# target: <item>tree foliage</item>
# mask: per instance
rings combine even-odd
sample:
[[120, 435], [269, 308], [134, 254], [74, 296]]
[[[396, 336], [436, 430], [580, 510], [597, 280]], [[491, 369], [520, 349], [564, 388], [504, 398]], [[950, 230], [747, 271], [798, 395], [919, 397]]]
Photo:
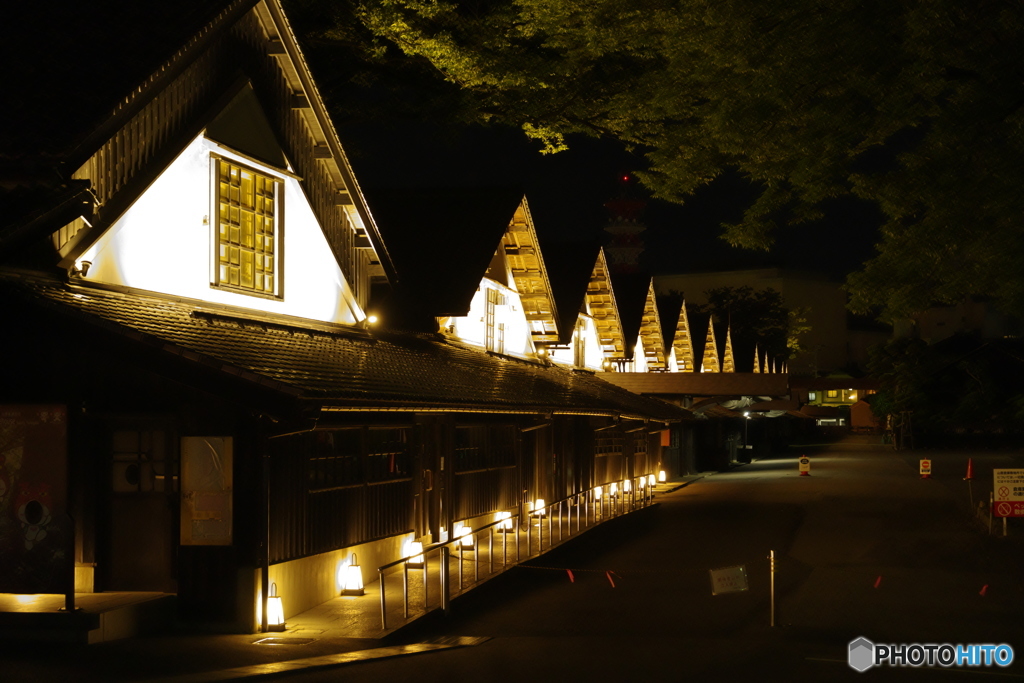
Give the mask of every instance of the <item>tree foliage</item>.
[[994, 295], [1011, 311], [1024, 311], [1024, 231], [1018, 225], [1024, 210], [1024, 164], [1024, 70], [1018, 52], [1024, 41], [1024, 12], [1015, 0], [792, 0], [783, 4], [738, 0], [493, 0], [389, 0], [363, 1], [292, 0], [320, 12], [332, 23], [320, 36], [349, 38], [379, 68], [390, 61], [407, 74], [432, 75], [452, 88], [453, 117], [513, 125], [539, 141], [544, 152], [560, 151], [577, 134], [614, 138], [645, 155], [649, 166], [636, 174], [656, 196], [679, 203], [729, 168], [747, 178], [759, 193], [738, 224], [724, 226], [724, 237], [738, 247], [769, 248], [779, 226], [819, 219], [826, 201], [850, 195], [877, 203], [886, 217], [877, 256], [849, 280], [852, 307], [859, 311], [879, 310], [889, 319], [919, 311], [934, 302], [954, 302], [970, 294]]
[[877, 415], [908, 413], [912, 415], [915, 432], [934, 435], [957, 433], [1019, 433], [1024, 427], [1024, 355], [1019, 340], [1001, 340], [986, 342], [963, 334], [930, 346], [919, 339], [900, 338], [875, 348], [870, 363], [871, 373], [880, 380], [880, 389], [871, 406]]

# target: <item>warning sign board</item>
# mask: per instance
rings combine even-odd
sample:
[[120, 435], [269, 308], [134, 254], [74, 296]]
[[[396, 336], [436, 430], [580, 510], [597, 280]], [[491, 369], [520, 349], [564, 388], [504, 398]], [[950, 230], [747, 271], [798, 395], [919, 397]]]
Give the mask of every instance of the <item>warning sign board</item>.
[[920, 459], [920, 474], [923, 476], [931, 476], [931, 459]]
[[994, 497], [993, 508], [993, 515], [1000, 517], [1024, 517], [1024, 469], [993, 469], [993, 484]]
[[748, 590], [748, 584], [745, 566], [740, 565], [736, 566], [709, 570], [713, 595], [717, 595], [725, 593], [739, 592]]

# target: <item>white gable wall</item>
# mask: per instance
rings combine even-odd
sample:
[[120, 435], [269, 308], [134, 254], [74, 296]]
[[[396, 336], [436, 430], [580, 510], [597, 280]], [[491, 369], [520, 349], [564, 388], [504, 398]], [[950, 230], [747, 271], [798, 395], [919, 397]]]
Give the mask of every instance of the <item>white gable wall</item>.
[[495, 305], [494, 322], [494, 333], [497, 340], [498, 325], [504, 325], [504, 340], [503, 349], [495, 349], [506, 355], [522, 357], [533, 357], [535, 353], [529, 326], [519, 295], [516, 291], [488, 278], [484, 278], [473, 297], [468, 315], [440, 319], [441, 329], [450, 329], [450, 334], [465, 342], [487, 348], [487, 312], [488, 290], [495, 291], [504, 298], [505, 304]]
[[[352, 324], [365, 317], [339, 267], [298, 181], [229, 151], [201, 135], [194, 140], [102, 237], [79, 260], [92, 262], [86, 280], [124, 286], [244, 308], [326, 322]], [[213, 153], [283, 180], [283, 212], [277, 228], [283, 240], [283, 267], [277, 272], [283, 283], [283, 299], [262, 298], [211, 286], [216, 264], [214, 241], [217, 224], [211, 178]]]
[[604, 356], [601, 346], [596, 325], [592, 317], [583, 313], [579, 313], [577, 323], [577, 329], [582, 325], [582, 335], [578, 336], [574, 331], [571, 342], [567, 348], [556, 348], [551, 351], [551, 359], [558, 363], [575, 366], [575, 344], [583, 343], [584, 350], [584, 368], [596, 371], [607, 370], [604, 366]]

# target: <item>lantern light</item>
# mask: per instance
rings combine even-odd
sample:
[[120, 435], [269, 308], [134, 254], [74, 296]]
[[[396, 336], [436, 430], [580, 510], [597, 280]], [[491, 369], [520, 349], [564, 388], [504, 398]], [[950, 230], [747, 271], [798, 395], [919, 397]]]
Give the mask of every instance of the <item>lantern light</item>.
[[627, 478], [623, 482], [623, 489], [624, 493], [629, 493], [632, 489], [632, 487], [631, 480]]
[[361, 567], [358, 565], [356, 553], [352, 553], [350, 562], [342, 570], [342, 586], [341, 595], [348, 596], [360, 596], [365, 595], [361, 571]]
[[455, 528], [454, 533], [454, 537], [459, 540], [459, 546], [464, 550], [473, 550], [475, 547], [475, 540], [472, 534], [472, 528], [460, 523]]
[[616, 482], [612, 482], [611, 484], [610, 491], [610, 495], [613, 497], [617, 495], [618, 493], [618, 483]]
[[547, 514], [546, 506], [546, 502], [544, 498], [539, 498], [534, 501], [532, 508], [532, 515], [538, 517], [545, 517]]
[[638, 484], [640, 489], [641, 489], [645, 488], [646, 482], [646, 478], [645, 476], [641, 476], [638, 480]]
[[665, 470], [661, 470], [659, 471], [658, 480], [659, 482], [664, 483], [667, 481], [667, 474]]
[[267, 599], [267, 631], [284, 631], [286, 627], [284, 614], [282, 597], [277, 595], [277, 588], [276, 582], [271, 584], [270, 589], [270, 593]]
[[596, 486], [594, 490], [594, 496], [596, 500], [598, 500], [602, 497], [603, 491], [602, 487], [600, 486]]
[[407, 567], [412, 568], [422, 568], [424, 565], [423, 546], [421, 541], [410, 541], [407, 545], [406, 554], [409, 558], [406, 562]]
[[497, 529], [499, 533], [510, 533], [513, 529], [512, 515], [510, 511], [502, 511], [497, 513], [497, 518], [499, 522]]
[[648, 485], [652, 487], [655, 486], [656, 481], [655, 476], [656, 475], [651, 474], [649, 475], [648, 476]]

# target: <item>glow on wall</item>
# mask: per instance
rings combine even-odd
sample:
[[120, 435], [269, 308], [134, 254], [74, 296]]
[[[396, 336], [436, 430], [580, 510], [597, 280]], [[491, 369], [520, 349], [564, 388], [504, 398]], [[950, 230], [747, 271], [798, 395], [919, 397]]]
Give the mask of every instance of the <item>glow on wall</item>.
[[467, 316], [440, 318], [440, 326], [450, 334], [465, 342], [480, 346], [486, 350], [507, 355], [526, 357], [533, 355], [534, 350], [529, 327], [518, 292], [485, 277], [472, 300]]
[[[353, 324], [365, 318], [297, 179], [236, 154], [200, 135], [177, 157], [123, 215], [79, 259], [92, 262], [85, 280], [129, 287], [193, 299], [327, 322]], [[274, 229], [279, 233], [274, 265], [277, 281], [267, 297], [217, 286], [219, 261], [217, 184], [214, 180], [220, 157], [274, 179], [278, 187]]]

